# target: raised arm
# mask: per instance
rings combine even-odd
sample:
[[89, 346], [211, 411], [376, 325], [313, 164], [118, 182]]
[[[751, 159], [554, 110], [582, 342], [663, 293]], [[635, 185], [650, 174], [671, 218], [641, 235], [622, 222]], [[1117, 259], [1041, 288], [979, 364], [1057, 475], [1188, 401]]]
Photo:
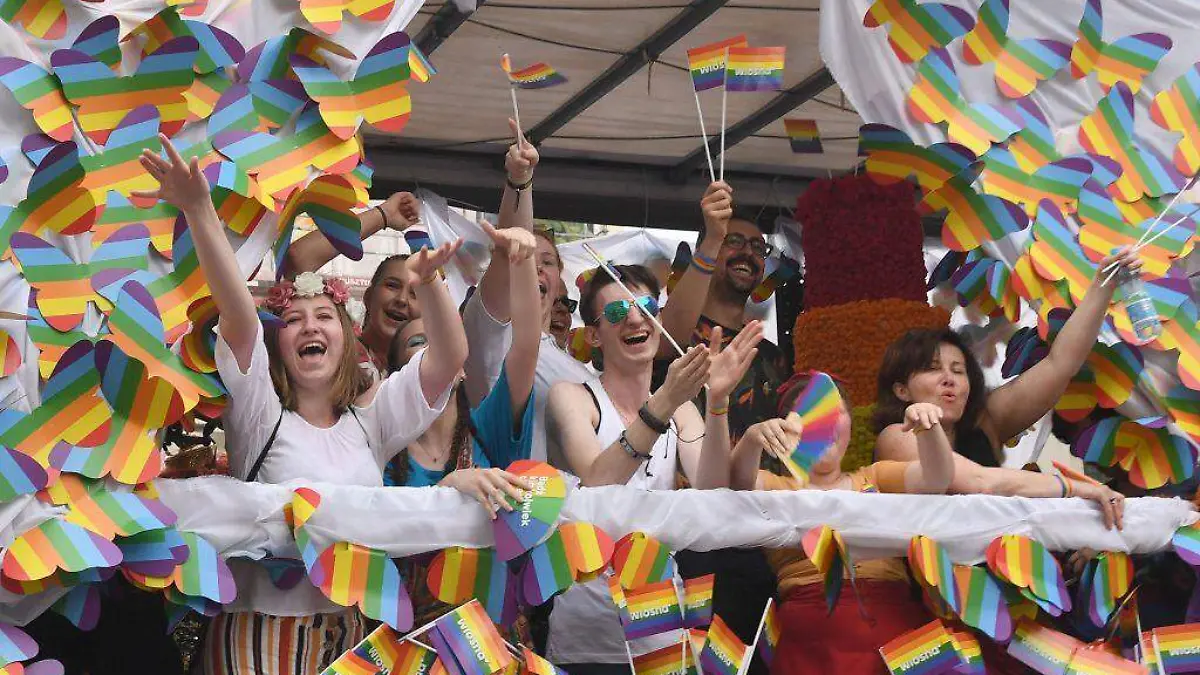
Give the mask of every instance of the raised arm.
[[1116, 288], [1115, 279], [1108, 284], [1101, 283], [1108, 273], [1103, 271], [1112, 261], [1134, 270], [1140, 269], [1142, 263], [1127, 246], [1117, 254], [1104, 259], [1098, 267], [1096, 276], [1082, 301], [1074, 311], [1052, 344], [1047, 356], [1016, 379], [990, 393], [981, 425], [989, 432], [994, 443], [1002, 443], [1028, 428], [1054, 406], [1065, 391], [1070, 381], [1084, 364], [1094, 345]]
[[[690, 342], [706, 301], [712, 276], [711, 264], [718, 257], [733, 214], [732, 188], [722, 182], [714, 182], [708, 187], [701, 202], [705, 226], [704, 234], [693, 255], [693, 262], [683, 273], [662, 312], [660, 319], [667, 332], [682, 345]], [[660, 346], [659, 356], [673, 355], [665, 339]]]
[[[502, 258], [511, 272], [508, 287], [509, 301], [513, 307], [537, 307], [540, 302], [536, 264], [534, 258], [536, 239], [530, 231], [518, 228], [496, 230], [486, 223], [483, 227], [495, 245], [492, 259]], [[512, 320], [512, 341], [504, 362], [513, 410], [514, 423], [523, 417], [525, 405], [533, 388], [541, 336], [540, 318], [526, 311]]]
[[160, 133], [160, 139], [167, 153], [167, 160], [145, 149], [140, 157], [140, 163], [159, 183], [158, 190], [133, 192], [133, 196], [162, 200], [178, 208], [184, 215], [192, 235], [198, 261], [218, 309], [218, 324], [221, 335], [232, 351], [241, 370], [245, 372], [249, 368], [259, 321], [255, 304], [211, 199], [210, 188], [195, 158], [189, 163], [184, 160], [167, 137]]
[[[1094, 501], [1100, 506], [1106, 527], [1123, 527], [1124, 497], [1104, 486], [1043, 473], [1009, 469], [984, 467], [954, 452], [951, 457], [954, 463], [953, 476], [947, 492], [957, 494], [985, 494], [1042, 498], [1077, 496]], [[877, 440], [877, 453], [881, 459], [911, 461], [919, 458], [918, 437], [929, 436], [931, 432], [916, 435], [899, 424], [894, 424], [885, 429]]]
[[762, 454], [765, 449], [777, 457], [787, 457], [799, 441], [803, 428], [798, 415], [792, 414], [785, 419], [773, 418], [751, 425], [743, 435], [733, 450], [731, 472], [730, 487], [735, 490], [752, 490], [758, 487], [758, 478]]
[[[499, 211], [499, 229], [518, 228], [533, 232], [533, 212], [532, 181], [535, 168], [539, 160], [538, 152], [521, 133], [514, 120], [510, 119], [509, 126], [517, 142], [510, 146], [505, 158], [506, 182]], [[507, 322], [511, 315], [509, 287], [510, 262], [506, 256], [493, 256], [479, 285], [479, 292], [484, 307], [492, 317], [501, 322]], [[536, 303], [524, 306], [536, 307]]]
[[[598, 417], [594, 404], [583, 385], [561, 382], [552, 387], [549, 395], [547, 416], [550, 442], [555, 443], [563, 451], [573, 473], [577, 475], [585, 486], [624, 484], [642, 466], [659, 435], [639, 417], [631, 422], [624, 433], [626, 441], [635, 454], [631, 455], [618, 440], [605, 447], [601, 446], [593, 429]], [[707, 379], [710, 363], [707, 346], [690, 348], [685, 355], [672, 363], [663, 386], [650, 397], [646, 404], [651, 415], [659, 420], [669, 420], [681, 406], [695, 397]], [[588, 416], [581, 413], [586, 410], [592, 410]]]
[[[759, 321], [751, 321], [725, 348], [721, 348], [721, 327], [715, 327], [710, 336], [709, 350], [711, 355], [711, 364], [706, 395], [706, 413], [703, 421], [693, 405], [687, 404], [681, 407], [675, 418], [681, 420], [679, 434], [680, 438], [678, 450], [681, 463], [693, 487], [697, 489], [729, 488], [731, 467], [730, 436], [728, 422], [729, 397], [732, 390], [741, 380], [757, 354], [756, 346], [763, 336], [763, 327]], [[683, 421], [691, 421], [690, 428], [685, 428]]]
[[420, 375], [422, 390], [427, 402], [432, 406], [459, 376], [467, 355], [467, 341], [455, 303], [444, 283], [438, 276], [438, 269], [451, 259], [463, 242], [459, 239], [452, 243], [446, 243], [433, 250], [425, 248], [409, 258], [408, 265], [417, 278], [415, 292], [422, 309], [422, 314], [428, 346], [420, 364]]
[[928, 403], [916, 403], [907, 408], [901, 430], [915, 435], [918, 461], [909, 465], [905, 472], [905, 491], [909, 493], [926, 494], [943, 494], [951, 485], [955, 471], [953, 450], [941, 424], [943, 412], [938, 406]]
[[[368, 209], [358, 214], [361, 229], [360, 236], [363, 241], [384, 229], [392, 229], [402, 231], [420, 221], [420, 201], [409, 192], [396, 192], [379, 205]], [[338, 254], [321, 231], [315, 230], [292, 242], [285, 256], [284, 269], [284, 277], [293, 278], [302, 272], [314, 272], [335, 258]]]

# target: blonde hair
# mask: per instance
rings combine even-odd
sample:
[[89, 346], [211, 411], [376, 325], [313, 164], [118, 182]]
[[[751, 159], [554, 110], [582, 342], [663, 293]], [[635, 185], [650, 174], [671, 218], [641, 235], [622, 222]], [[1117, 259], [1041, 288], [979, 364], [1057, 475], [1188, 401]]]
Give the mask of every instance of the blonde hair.
[[[340, 304], [334, 304], [344, 335], [344, 348], [330, 385], [333, 396], [334, 413], [340, 416], [345, 413], [359, 396], [371, 387], [371, 378], [359, 367], [358, 360], [356, 338], [352, 320], [344, 306]], [[293, 411], [297, 409], [296, 391], [286, 370], [278, 346], [278, 328], [268, 329], [265, 340], [268, 354], [269, 371], [272, 382], [284, 409]]]

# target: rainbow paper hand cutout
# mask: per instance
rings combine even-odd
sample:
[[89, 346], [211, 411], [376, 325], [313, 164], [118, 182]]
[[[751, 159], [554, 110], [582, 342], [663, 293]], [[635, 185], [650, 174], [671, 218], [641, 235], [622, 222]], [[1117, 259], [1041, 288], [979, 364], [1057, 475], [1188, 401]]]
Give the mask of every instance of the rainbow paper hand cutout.
[[1200, 171], [1200, 63], [1197, 63], [1169, 87], [1155, 95], [1150, 110], [1152, 120], [1162, 128], [1182, 134], [1182, 138], [1177, 143], [1174, 155], [1174, 166], [1182, 173], [1190, 176]]
[[963, 53], [966, 64], [977, 65], [995, 62], [995, 79], [997, 86], [1004, 95], [1010, 98], [1021, 98], [1031, 93], [1039, 83], [1052, 77], [1067, 64], [1071, 46], [1057, 40], [1039, 39], [1014, 39], [1009, 36], [1009, 0], [986, 0], [979, 10], [979, 16], [974, 28], [963, 38]]
[[276, 238], [275, 255], [277, 275], [282, 276], [284, 272], [284, 260], [292, 238], [292, 231], [296, 217], [302, 213], [307, 214], [327, 240], [340, 254], [354, 260], [360, 260], [363, 255], [360, 220], [352, 210], [357, 203], [357, 195], [349, 180], [343, 175], [320, 175], [302, 189], [292, 192], [280, 213], [279, 220], [280, 236]]
[[500, 510], [493, 524], [493, 530], [496, 540], [496, 550], [501, 560], [507, 562], [529, 550], [546, 538], [555, 527], [566, 497], [566, 485], [560, 473], [548, 464], [531, 460], [519, 460], [508, 466], [509, 473], [526, 479], [534, 486], [533, 490], [525, 493], [525, 500], [519, 504], [510, 497], [506, 498], [513, 511]]
[[876, 0], [868, 9], [863, 20], [863, 26], [871, 28], [887, 25], [889, 44], [902, 63], [911, 63], [921, 59], [932, 49], [944, 47], [957, 38], [967, 33], [975, 23], [973, 19], [967, 12], [952, 5], [928, 2], [919, 4], [914, 0]]
[[373, 22], [386, 21], [392, 12], [395, 0], [300, 0], [300, 9], [303, 16], [316, 28], [324, 33], [332, 35], [340, 30], [343, 13], [348, 12], [361, 19]]
[[940, 143], [927, 147], [916, 144], [902, 131], [884, 124], [866, 124], [861, 127], [859, 153], [867, 155], [866, 170], [873, 179], [882, 184], [891, 184], [914, 175], [919, 186], [926, 192], [938, 189], [953, 177], [966, 171], [976, 160], [976, 156], [966, 148], [954, 143]]
[[0, 568], [5, 578], [16, 581], [36, 581], [47, 578], [59, 571], [75, 573], [94, 568], [112, 568], [121, 562], [121, 552], [113, 543], [93, 532], [59, 518], [52, 518], [21, 534], [4, 552]]
[[1157, 33], [1144, 33], [1122, 37], [1110, 43], [1103, 40], [1103, 23], [1102, 0], [1087, 0], [1078, 28], [1077, 39], [1071, 51], [1072, 76], [1079, 80], [1094, 71], [1103, 90], [1107, 92], [1117, 83], [1125, 84], [1134, 95], [1140, 90], [1143, 78], [1156, 68], [1172, 47], [1172, 41], [1168, 36]]
[[916, 120], [932, 124], [946, 123], [948, 140], [963, 145], [977, 156], [989, 151], [992, 143], [1001, 143], [1020, 130], [1019, 115], [1014, 111], [986, 104], [970, 104], [963, 95], [960, 81], [948, 51], [944, 49], [936, 49], [922, 60], [917, 70], [917, 79], [907, 99], [909, 113]]
[[1125, 202], [1135, 202], [1143, 196], [1158, 197], [1164, 194], [1177, 192], [1185, 186], [1186, 180], [1167, 159], [1151, 147], [1142, 145], [1135, 137], [1133, 92], [1125, 82], [1117, 82], [1097, 105], [1096, 110], [1084, 118], [1079, 126], [1078, 137], [1081, 144], [1089, 153], [1108, 156], [1120, 165], [1122, 173], [1108, 190], [1113, 196]]
[[457, 547], [439, 551], [430, 565], [426, 581], [433, 598], [450, 605], [456, 606], [475, 598], [483, 605], [493, 622], [505, 626], [511, 624], [517, 615], [517, 577], [497, 555], [494, 549], [468, 549]]

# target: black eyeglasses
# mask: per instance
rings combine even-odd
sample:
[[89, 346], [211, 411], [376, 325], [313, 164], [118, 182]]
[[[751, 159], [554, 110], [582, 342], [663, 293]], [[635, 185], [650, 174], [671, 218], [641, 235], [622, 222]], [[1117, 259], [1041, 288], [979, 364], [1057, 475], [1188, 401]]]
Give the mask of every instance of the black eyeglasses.
[[724, 239], [723, 245], [737, 251], [743, 250], [748, 246], [752, 254], [765, 259], [775, 250], [773, 246], [761, 239], [755, 238], [752, 239], [737, 233], [728, 233]]
[[578, 301], [567, 296], [563, 296], [555, 299], [555, 306], [563, 308], [569, 313], [574, 313], [578, 305]]

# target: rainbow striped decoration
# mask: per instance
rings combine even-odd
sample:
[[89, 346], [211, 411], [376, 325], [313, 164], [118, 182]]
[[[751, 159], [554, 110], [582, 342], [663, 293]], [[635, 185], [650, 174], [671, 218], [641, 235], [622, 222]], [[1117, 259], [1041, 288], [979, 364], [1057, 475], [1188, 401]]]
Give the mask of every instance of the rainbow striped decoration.
[[1140, 89], [1143, 78], [1156, 68], [1172, 47], [1172, 41], [1168, 36], [1157, 33], [1144, 33], [1120, 38], [1110, 43], [1103, 41], [1103, 17], [1101, 0], [1087, 0], [1079, 25], [1077, 37], [1071, 52], [1072, 76], [1079, 80], [1094, 71], [1101, 86], [1107, 93], [1115, 84], [1123, 84], [1136, 94]]
[[695, 91], [698, 92], [722, 86], [725, 82], [726, 70], [726, 58], [728, 49], [749, 46], [745, 35], [739, 35], [734, 37], [687, 50], [689, 69]]
[[1079, 125], [1078, 139], [1087, 152], [1110, 157], [1120, 165], [1123, 173], [1108, 190], [1113, 196], [1126, 202], [1135, 202], [1144, 196], [1155, 197], [1180, 191], [1186, 184], [1186, 178], [1164, 157], [1151, 147], [1142, 145], [1136, 140], [1134, 128], [1134, 98], [1131, 89], [1123, 82], [1118, 82], [1097, 105], [1095, 111], [1086, 116]]
[[[1174, 165], [1182, 173], [1190, 176], [1200, 171], [1200, 64], [1195, 64], [1186, 73], [1174, 81], [1172, 85], [1155, 95], [1150, 110], [1152, 120], [1162, 128], [1182, 134], [1174, 153]], [[4, 76], [0, 74], [0, 81], [4, 81]], [[0, 71], [4, 68], [0, 61]]]
[[751, 300], [756, 303], [761, 303], [769, 299], [776, 289], [781, 285], [788, 282], [800, 272], [800, 263], [784, 254], [767, 259], [766, 274], [761, 282], [753, 290], [751, 294]]
[[99, 587], [94, 585], [80, 585], [72, 588], [51, 606], [52, 610], [65, 618], [82, 631], [90, 631], [95, 628], [99, 621], [101, 599]]
[[576, 580], [576, 575], [573, 571], [566, 545], [560, 532], [554, 532], [547, 541], [534, 547], [528, 554], [528, 559], [521, 573], [521, 586], [526, 603], [533, 605], [542, 605], [554, 596], [567, 590]]
[[708, 625], [712, 622], [713, 612], [713, 595], [715, 575], [710, 574], [702, 576], [684, 580], [684, 625], [688, 628], [696, 628]]
[[995, 146], [983, 156], [985, 168], [980, 177], [985, 192], [1024, 205], [1028, 215], [1034, 215], [1039, 202], [1047, 199], [1061, 209], [1073, 211], [1083, 185], [1092, 176], [1094, 168], [1093, 163], [1082, 157], [1071, 157], [1046, 164], [1031, 173], [1024, 171], [1013, 152], [1001, 146]]
[[354, 260], [361, 260], [363, 255], [360, 220], [352, 210], [358, 201], [354, 188], [345, 176], [324, 174], [316, 177], [305, 187], [292, 193], [287, 200], [279, 216], [280, 235], [276, 238], [275, 249], [277, 276], [282, 276], [284, 269], [284, 258], [291, 242], [295, 218], [302, 213], [310, 217], [329, 243], [342, 255]]
[[[70, 140], [73, 132], [73, 121], [69, 107], [61, 88], [56, 79], [40, 66], [15, 57], [0, 57], [0, 83], [9, 89], [19, 104], [33, 114], [35, 123], [41, 131], [55, 140], [61, 142]], [[19, 0], [8, 0], [9, 4]]]
[[340, 30], [343, 12], [349, 12], [359, 18], [373, 22], [386, 21], [392, 12], [395, 0], [300, 0], [301, 12], [305, 19], [320, 31], [332, 35]]
[[1041, 543], [1020, 535], [1003, 535], [993, 540], [987, 550], [988, 567], [1001, 579], [1021, 589], [1024, 595], [1054, 617], [1071, 610], [1071, 596], [1067, 593], [1064, 579], [1058, 561]]
[[1166, 350], [1178, 350], [1178, 361], [1176, 367], [1176, 371], [1182, 382], [1188, 388], [1200, 391], [1200, 343], [1200, 332], [1186, 321], [1171, 321], [1164, 324], [1164, 334], [1158, 338], [1158, 342]]
[[525, 459], [513, 462], [507, 469], [509, 473], [525, 478], [534, 488], [524, 493], [524, 500], [518, 504], [512, 497], [506, 498], [513, 511], [500, 511], [493, 524], [497, 552], [501, 560], [509, 561], [524, 553], [546, 538], [555, 528], [565, 500], [566, 484], [558, 470], [543, 462]]
[[117, 492], [108, 490], [103, 482], [89, 480], [72, 474], [63, 474], [55, 484], [47, 488], [40, 498], [54, 505], [66, 505], [69, 509], [65, 519], [111, 540], [116, 536], [127, 537], [148, 531], [166, 528], [176, 523], [176, 515], [164, 504], [158, 500], [145, 498], [132, 492]]
[[840, 533], [825, 525], [807, 530], [801, 541], [805, 554], [824, 578], [825, 598], [830, 615], [834, 611], [842, 588], [844, 576], [849, 575], [853, 583], [854, 569]]
[[1012, 640], [1008, 648], [1008, 653], [1018, 660], [1040, 673], [1063, 673], [1076, 650], [1084, 646], [1079, 640], [1024, 618], [1016, 626]]
[[725, 89], [731, 92], [777, 91], [783, 87], [783, 73], [787, 47], [761, 47], [737, 46], [728, 48], [726, 60]]
[[963, 146], [952, 143], [940, 143], [927, 147], [915, 144], [905, 132], [885, 124], [865, 124], [860, 129], [859, 154], [867, 154], [865, 169], [877, 183], [890, 184], [914, 176], [921, 189], [928, 192], [939, 188], [951, 178], [967, 170], [976, 160], [976, 155]]
[[177, 565], [182, 564], [189, 553], [186, 542], [180, 533], [173, 527], [164, 529], [147, 531], [130, 537], [124, 537], [116, 542], [123, 555], [122, 568], [143, 576], [168, 577]]
[[950, 634], [940, 620], [935, 619], [927, 625], [909, 632], [887, 643], [880, 648], [880, 652], [890, 672], [894, 675], [936, 675], [955, 672], [962, 662], [956, 650]]
[[596, 578], [607, 566], [613, 555], [615, 544], [606, 532], [589, 523], [572, 522], [559, 525], [556, 533], [562, 540], [566, 556], [576, 582], [584, 582]]
[[697, 675], [699, 672], [696, 667], [692, 652], [688, 647], [689, 637], [684, 637], [678, 642], [632, 658], [632, 665], [635, 675]]
[[509, 56], [505, 54], [501, 60], [501, 66], [513, 87], [521, 89], [543, 89], [563, 84], [568, 80], [546, 63], [539, 62], [518, 70], [513, 70]]
[[1194, 566], [1200, 566], [1200, 523], [1180, 527], [1173, 536], [1171, 543], [1174, 550], [1187, 564]]
[[60, 571], [74, 573], [93, 568], [111, 568], [121, 562], [121, 551], [111, 542], [97, 534], [63, 519], [52, 518], [26, 531], [16, 538], [4, 553], [0, 568], [5, 578], [15, 581], [37, 581], [48, 577]]
[[437, 652], [415, 641], [404, 640], [391, 628], [384, 623], [373, 631], [357, 645], [337, 658], [323, 671], [321, 675], [430, 675], [437, 660]]
[[41, 158], [28, 185], [26, 197], [0, 227], [0, 252], [7, 249], [10, 237], [17, 227], [28, 233], [36, 233], [45, 228], [59, 234], [72, 235], [86, 233], [97, 219], [99, 207], [95, 195], [81, 185], [86, 175], [79, 158], [77, 146], [71, 141], [50, 148]]
[[1115, 248], [1135, 245], [1161, 211], [1163, 224], [1176, 224], [1168, 233], [1138, 251], [1144, 264], [1141, 275], [1150, 280], [1155, 280], [1169, 275], [1171, 266], [1177, 258], [1188, 253], [1192, 247], [1192, 240], [1196, 227], [1196, 215], [1194, 207], [1164, 209], [1152, 207], [1144, 213], [1136, 213], [1117, 202], [1094, 181], [1089, 181], [1080, 196], [1079, 215], [1083, 223], [1079, 233], [1080, 245], [1091, 260], [1099, 261]]
[[37, 643], [23, 630], [15, 626], [0, 622], [0, 661], [7, 663], [12, 663], [30, 659], [36, 656], [39, 650]]
[[9, 500], [25, 494], [33, 494], [46, 486], [49, 480], [47, 470], [31, 457], [25, 454], [7, 447], [0, 445], [0, 499]]
[[997, 86], [1004, 95], [1010, 98], [1022, 98], [1032, 93], [1039, 83], [1052, 77], [1068, 63], [1071, 46], [1059, 41], [1040, 39], [1013, 39], [1008, 36], [1009, 20], [1009, 0], [986, 0], [979, 10], [979, 17], [972, 31], [964, 37], [963, 46], [964, 62], [973, 65], [995, 62], [994, 78]]
[[986, 569], [972, 566], [956, 565], [953, 570], [958, 593], [957, 612], [964, 623], [981, 631], [998, 642], [1007, 642], [1012, 636], [1013, 622], [1000, 585]]
[[[128, 41], [136, 37], [145, 37], [140, 53], [143, 58], [174, 38], [188, 36], [193, 37], [198, 41], [199, 49], [194, 68], [197, 74], [212, 75], [221, 69], [236, 65], [245, 55], [245, 50], [239, 41], [227, 32], [209, 24], [198, 21], [181, 19], [179, 8], [169, 6], [132, 30], [122, 40]], [[111, 67], [120, 63], [120, 53], [116, 43], [118, 24], [114, 19], [111, 26], [112, 35], [111, 48], [114, 52]], [[231, 81], [220, 72], [215, 78], [209, 78], [206, 82], [221, 82], [228, 87]], [[93, 22], [92, 26], [98, 26], [106, 17]], [[81, 49], [77, 41], [75, 48]], [[198, 118], [206, 118], [206, 113]]]
[[1111, 346], [1098, 343], [1094, 347], [1086, 362], [1094, 375], [1097, 388], [1097, 398], [1100, 405], [1106, 408], [1114, 409], [1126, 402], [1139, 381], [1144, 368], [1144, 360], [1138, 348], [1122, 343], [1117, 343]]
[[889, 45], [902, 63], [910, 63], [920, 60], [932, 49], [944, 47], [970, 30], [975, 22], [969, 13], [952, 5], [928, 2], [919, 4], [914, 0], [875, 0], [864, 15], [863, 26], [870, 28], [888, 26]]
[[11, 375], [17, 371], [22, 361], [20, 347], [12, 336], [6, 331], [0, 329], [0, 377], [6, 377]]
[[440, 617], [433, 625], [430, 637], [441, 661], [454, 664], [463, 675], [492, 675], [508, 667], [514, 660], [507, 650], [501, 637], [482, 606], [477, 601], [473, 600]]
[[[1157, 641], [1157, 650], [1151, 649], [1147, 654], [1159, 657], [1161, 672], [1168, 674], [1192, 672], [1200, 669], [1200, 624], [1196, 623], [1157, 628], [1150, 632]], [[1148, 641], [1143, 640], [1143, 645]]]
[[786, 467], [802, 485], [807, 484], [809, 470], [837, 440], [837, 429], [840, 418], [845, 412], [844, 405], [836, 385], [828, 374], [817, 373], [797, 398], [789, 417], [793, 414], [803, 426], [803, 430], [795, 448], [787, 458], [781, 458]]
[[565, 672], [528, 648], [522, 648], [522, 661], [520, 671], [520, 675], [565, 675]]
[[[1029, 258], [1033, 268], [1039, 276], [1050, 281], [1065, 281], [1073, 302], [1081, 302], [1095, 275], [1095, 265], [1086, 256], [1068, 225], [1064, 213], [1049, 199], [1039, 203], [1032, 230], [1033, 239], [1029, 251]], [[1084, 209], [1081, 203], [1080, 209], [1081, 217]], [[1096, 185], [1090, 181], [1088, 185]]]
[[428, 587], [434, 598], [449, 605], [458, 605], [472, 599], [482, 602], [494, 624], [508, 625], [514, 619], [517, 611], [515, 594], [508, 592], [513, 576], [503, 562], [499, 561], [493, 549], [469, 549], [456, 547], [440, 551], [430, 564], [426, 580]]
[[773, 662], [774, 656], [782, 635], [782, 629], [775, 608], [775, 604], [769, 601], [764, 613], [761, 630], [758, 636], [757, 649], [759, 655], [763, 660], [764, 664], [770, 667]]
[[1084, 431], [1072, 446], [1072, 452], [1090, 461], [1106, 466], [1119, 465], [1129, 472], [1131, 481], [1140, 487], [1151, 489], [1170, 483], [1178, 483], [1190, 478], [1194, 470], [1196, 453], [1188, 441], [1172, 434], [1165, 427], [1154, 428], [1118, 417], [1104, 419]]
[[625, 611], [621, 613], [622, 623], [627, 640], [634, 640], [684, 628], [683, 614], [672, 578], [664, 581], [624, 590]]
[[319, 554], [314, 563], [306, 562], [310, 579], [330, 601], [345, 607], [357, 606], [365, 616], [385, 623], [398, 630], [410, 630], [413, 622], [413, 608], [403, 579], [395, 564], [384, 551], [346, 542], [337, 542]]
[[987, 675], [986, 667], [982, 655], [981, 647], [976, 637], [968, 631], [949, 629], [952, 643], [962, 662], [955, 672], [959, 675]]
[[676, 571], [675, 564], [669, 550], [660, 542], [640, 531], [628, 534], [616, 543], [611, 565], [623, 589], [629, 589], [660, 582], [673, 578]]
[[62, 0], [1, 0], [0, 5], [0, 19], [11, 24], [20, 23], [31, 36], [41, 39], [52, 40], [61, 39], [65, 34], [68, 22]]
[[193, 68], [200, 47], [195, 37], [185, 36], [171, 40], [143, 59], [134, 75], [122, 77], [115, 75], [109, 67], [79, 49], [60, 49], [51, 54], [51, 67], [61, 83], [67, 99], [78, 107], [79, 124], [85, 135], [95, 143], [104, 144], [117, 123], [136, 107], [145, 104], [157, 106], [161, 117], [163, 134], [174, 136], [188, 118], [188, 106], [183, 94], [192, 87], [195, 75]]
[[1066, 670], [1064, 675], [1149, 675], [1150, 671], [1145, 666], [1127, 660], [1100, 647], [1087, 646], [1079, 649], [1075, 652]]
[[1181, 384], [1176, 384], [1162, 400], [1170, 416], [1180, 429], [1192, 439], [1200, 439], [1200, 393]]
[[407, 125], [411, 110], [411, 102], [406, 83], [411, 74], [406, 51], [411, 42], [404, 32], [393, 32], [381, 38], [361, 61], [353, 78], [349, 81], [342, 81], [326, 67], [305, 56], [293, 54], [288, 61], [310, 98], [317, 103], [323, 120], [334, 135], [343, 140], [353, 138], [363, 120], [382, 131], [397, 134]]
[[956, 70], [947, 50], [936, 49], [923, 59], [917, 69], [917, 78], [907, 100], [909, 114], [918, 121], [934, 124], [945, 123], [947, 127], [947, 137], [951, 142], [961, 144], [977, 155], [981, 155], [988, 151], [993, 143], [1001, 143], [1020, 130], [1020, 116], [1012, 111], [985, 104], [970, 104], [964, 97]]
[[789, 139], [792, 151], [799, 154], [819, 154], [823, 152], [816, 120], [808, 119], [784, 119], [785, 131]]
[[993, 195], [981, 194], [975, 190], [972, 184], [974, 177], [973, 172], [951, 178], [941, 187], [927, 195], [918, 207], [925, 213], [946, 211], [946, 217], [942, 232], [942, 241], [951, 250], [968, 251], [1021, 230], [1028, 225], [1029, 220], [1024, 210], [1012, 202]]
[[741, 672], [742, 665], [749, 653], [749, 649], [725, 623], [719, 616], [715, 616], [707, 633], [704, 646], [699, 656], [700, 667], [704, 673], [714, 675], [735, 675]]
[[1117, 601], [1124, 597], [1128, 591], [1134, 574], [1134, 566], [1128, 554], [1117, 552], [1104, 552], [1091, 561], [1084, 573], [1083, 588], [1089, 589], [1088, 598], [1088, 615], [1094, 626], [1102, 628], [1107, 626], [1117, 608]]
[[954, 566], [948, 554], [940, 544], [926, 536], [918, 535], [910, 539], [908, 559], [917, 581], [926, 588], [936, 590], [945, 603], [956, 612], [960, 609], [960, 598]]

